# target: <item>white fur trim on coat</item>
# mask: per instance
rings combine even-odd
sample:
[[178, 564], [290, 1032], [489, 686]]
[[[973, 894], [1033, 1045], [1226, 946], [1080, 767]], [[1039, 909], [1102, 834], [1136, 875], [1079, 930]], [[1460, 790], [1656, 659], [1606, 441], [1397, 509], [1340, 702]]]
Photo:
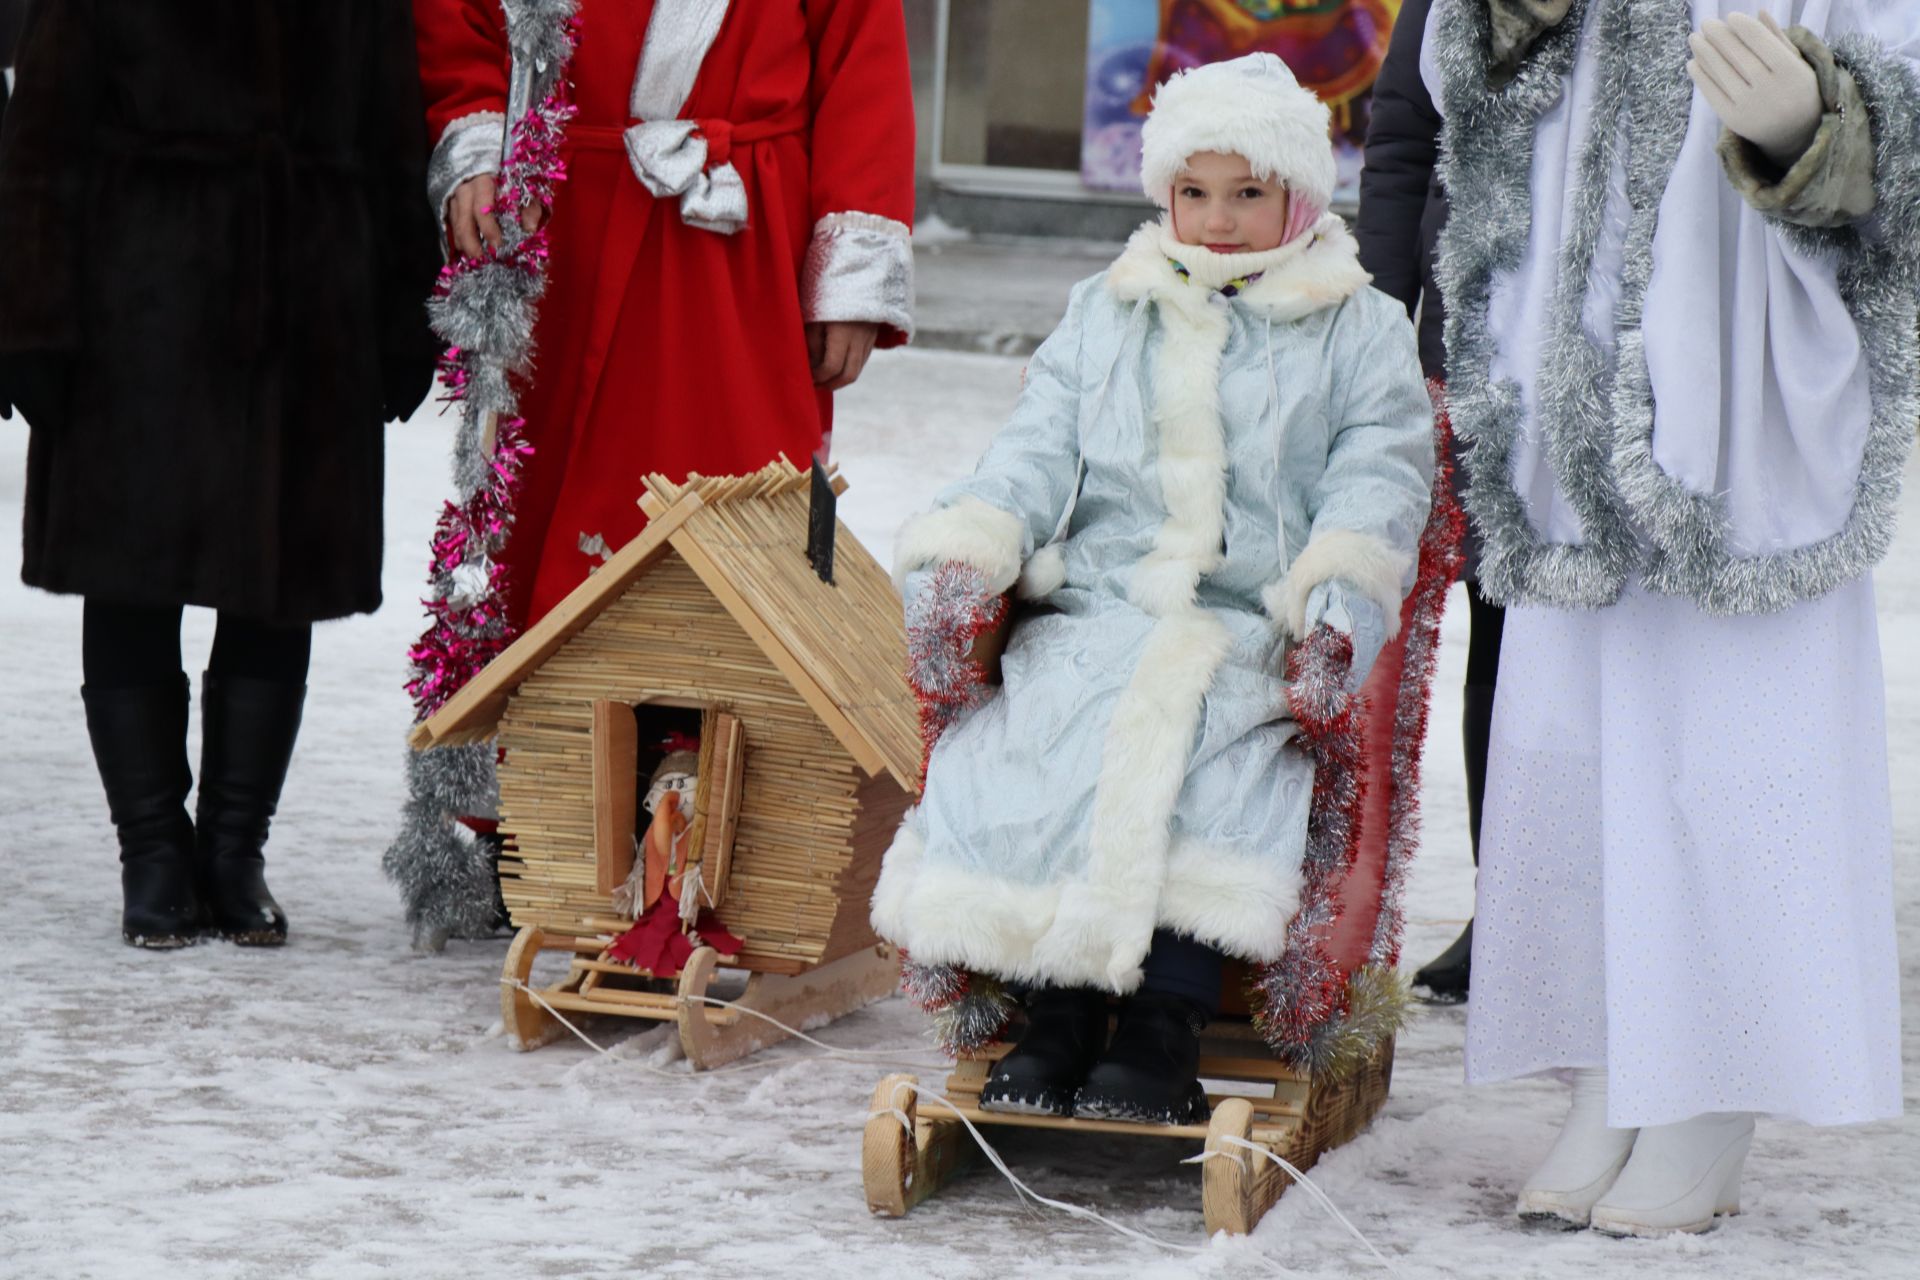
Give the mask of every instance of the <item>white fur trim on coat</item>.
[[1172, 816], [1185, 781], [1208, 690], [1232, 648], [1232, 635], [1219, 619], [1197, 608], [1156, 622], [1129, 681], [1116, 703], [1102, 747], [1101, 767], [1092, 802], [1084, 880], [1067, 885], [1047, 933], [1034, 943], [1033, 960], [1044, 972], [1105, 968], [1099, 984], [1116, 992], [1135, 985], [1158, 917], [1158, 902], [1166, 880]]
[[[1217, 618], [1198, 610], [1156, 623], [1129, 686], [1120, 695], [1105, 742], [1089, 832], [1087, 861], [1072, 880], [1026, 885], [947, 861], [930, 864], [911, 820], [903, 824], [888, 851], [872, 898], [873, 927], [922, 962], [958, 964], [1013, 980], [1096, 986], [1123, 994], [1137, 986], [1153, 930], [1163, 920], [1173, 811], [1184, 781], [1206, 691], [1231, 647], [1231, 636]], [[1188, 867], [1177, 910], [1182, 920], [1200, 921], [1204, 913], [1191, 895], [1203, 881]], [[1273, 925], [1283, 931], [1292, 913], [1286, 910]], [[1239, 934], [1255, 936], [1250, 923]]]
[[1248, 161], [1257, 177], [1280, 182], [1324, 209], [1330, 205], [1337, 178], [1327, 106], [1314, 94], [1300, 85], [1282, 60], [1273, 54], [1258, 53], [1181, 71], [1159, 87], [1142, 130], [1142, 186], [1146, 195], [1165, 207], [1178, 172], [1192, 155], [1205, 151], [1239, 155]]
[[1017, 517], [970, 495], [949, 506], [926, 512], [907, 521], [896, 538], [894, 580], [897, 589], [904, 589], [905, 577], [914, 570], [955, 560], [972, 566], [985, 575], [989, 592], [997, 594], [1007, 591], [1020, 576], [1025, 527]]
[[1288, 926], [1299, 908], [1301, 877], [1297, 864], [1282, 856], [1251, 856], [1185, 837], [1174, 840], [1168, 859], [1166, 881], [1159, 900], [1159, 926], [1190, 937], [1224, 953], [1250, 962], [1263, 963], [1278, 959], [1286, 947]]
[[1018, 597], [1023, 600], [1037, 600], [1042, 599], [1061, 587], [1066, 582], [1067, 572], [1063, 548], [1057, 543], [1051, 543], [1035, 552], [1022, 568], [1017, 587]]
[[1228, 466], [1219, 392], [1221, 358], [1230, 333], [1230, 318], [1199, 289], [1189, 287], [1158, 297], [1164, 337], [1154, 358], [1152, 415], [1156, 447], [1155, 467], [1167, 516], [1156, 532], [1154, 548], [1133, 567], [1128, 588], [1129, 599], [1145, 612], [1163, 618], [1193, 608], [1200, 578], [1220, 566], [1227, 496]]
[[[1359, 263], [1357, 242], [1341, 217], [1329, 214], [1295, 242], [1261, 253], [1219, 254], [1200, 246], [1181, 244], [1162, 221], [1149, 221], [1136, 230], [1107, 275], [1107, 288], [1120, 300], [1131, 303], [1148, 296], [1157, 300], [1191, 297], [1196, 283], [1215, 290], [1230, 280], [1258, 272], [1261, 278], [1242, 290], [1235, 301], [1274, 323], [1289, 322], [1337, 305], [1367, 286], [1372, 278]], [[1189, 269], [1190, 280], [1183, 280], [1173, 268], [1171, 258]]]
[[1392, 640], [1398, 633], [1407, 576], [1413, 567], [1411, 558], [1373, 535], [1347, 529], [1332, 529], [1316, 534], [1293, 562], [1284, 578], [1269, 584], [1261, 594], [1269, 615], [1297, 639], [1305, 639], [1307, 602], [1313, 590], [1323, 582], [1341, 578], [1379, 606], [1385, 619], [1385, 639]]

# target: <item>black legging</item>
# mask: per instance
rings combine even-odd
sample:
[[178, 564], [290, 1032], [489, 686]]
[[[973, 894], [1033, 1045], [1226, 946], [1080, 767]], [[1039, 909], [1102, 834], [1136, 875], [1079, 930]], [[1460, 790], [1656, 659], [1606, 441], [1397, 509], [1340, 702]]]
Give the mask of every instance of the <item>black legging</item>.
[[1478, 865], [1481, 818], [1486, 782], [1491, 723], [1504, 623], [1504, 608], [1485, 600], [1474, 583], [1469, 583], [1470, 635], [1463, 703], [1463, 739], [1470, 831], [1474, 860]]
[[[136, 688], [176, 681], [183, 671], [181, 639], [182, 606], [123, 606], [88, 597], [83, 610], [82, 645], [83, 675], [88, 687], [96, 689]], [[253, 678], [287, 684], [304, 684], [310, 663], [311, 624], [276, 625], [220, 613], [207, 670], [219, 676]]]
[[1496, 685], [1504, 621], [1504, 608], [1485, 599], [1474, 582], [1467, 584], [1470, 613], [1470, 632], [1465, 685], [1491, 688]]

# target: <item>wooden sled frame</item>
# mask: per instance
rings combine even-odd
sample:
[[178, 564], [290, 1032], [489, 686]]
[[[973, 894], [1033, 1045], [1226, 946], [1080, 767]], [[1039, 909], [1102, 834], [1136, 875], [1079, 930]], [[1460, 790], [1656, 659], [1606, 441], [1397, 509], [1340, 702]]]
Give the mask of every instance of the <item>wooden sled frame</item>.
[[[745, 990], [725, 1008], [707, 1002], [709, 988], [723, 961], [711, 947], [697, 947], [676, 980], [656, 980], [648, 972], [607, 956], [611, 943], [600, 938], [553, 933], [522, 926], [510, 946], [502, 972], [502, 1019], [513, 1048], [530, 1052], [568, 1033], [554, 1011], [674, 1023], [686, 1058], [696, 1070], [712, 1069], [788, 1038], [789, 1033], [768, 1018], [797, 1029], [808, 1023], [835, 1019], [893, 994], [899, 982], [899, 961], [891, 946], [875, 945], [795, 975], [750, 971]], [[568, 974], [559, 982], [529, 991], [533, 966], [540, 953], [563, 951], [573, 956]], [[672, 993], [657, 989], [665, 981], [677, 983]]]
[[1249, 1022], [1227, 1021], [1208, 1029], [1199, 1074], [1206, 1080], [1254, 1085], [1265, 1092], [1257, 1096], [1210, 1092], [1211, 1122], [1205, 1125], [1155, 1125], [988, 1112], [980, 1109], [977, 1098], [993, 1064], [1012, 1047], [1005, 1043], [960, 1060], [941, 1091], [952, 1106], [917, 1092], [914, 1075], [888, 1075], [876, 1086], [863, 1136], [862, 1172], [869, 1209], [879, 1216], [899, 1217], [940, 1190], [956, 1174], [975, 1147], [961, 1120], [979, 1127], [1010, 1126], [1203, 1142], [1208, 1158], [1201, 1163], [1206, 1231], [1248, 1234], [1293, 1181], [1279, 1165], [1240, 1145], [1248, 1144], [1282, 1158], [1304, 1172], [1324, 1153], [1361, 1133], [1383, 1105], [1390, 1085], [1394, 1045], [1389, 1036], [1365, 1066], [1343, 1081], [1309, 1078], [1276, 1061]]

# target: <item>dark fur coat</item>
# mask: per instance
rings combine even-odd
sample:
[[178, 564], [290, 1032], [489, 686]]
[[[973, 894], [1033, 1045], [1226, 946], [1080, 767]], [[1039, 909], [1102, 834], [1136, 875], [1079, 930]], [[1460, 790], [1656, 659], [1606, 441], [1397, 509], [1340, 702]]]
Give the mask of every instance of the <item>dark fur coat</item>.
[[129, 603], [190, 603], [287, 623], [373, 610], [380, 601], [384, 421], [411, 411], [429, 390], [434, 349], [422, 309], [439, 260], [423, 177], [427, 154], [409, 6], [401, 0], [33, 0], [17, 53], [17, 85], [0, 134], [0, 394], [31, 421], [22, 577], [31, 585]]

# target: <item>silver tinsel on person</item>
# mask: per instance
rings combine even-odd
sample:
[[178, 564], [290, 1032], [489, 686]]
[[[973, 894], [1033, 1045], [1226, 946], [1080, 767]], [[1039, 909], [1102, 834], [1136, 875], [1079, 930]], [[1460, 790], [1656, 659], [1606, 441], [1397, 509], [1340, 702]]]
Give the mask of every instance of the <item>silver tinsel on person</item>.
[[[1856, 77], [1875, 129], [1879, 205], [1874, 226], [1818, 229], [1775, 223], [1804, 249], [1841, 257], [1840, 287], [1865, 345], [1874, 409], [1853, 511], [1841, 532], [1812, 546], [1745, 558], [1729, 549], [1724, 501], [1691, 491], [1656, 465], [1652, 449], [1654, 403], [1641, 325], [1662, 196], [1686, 134], [1693, 91], [1683, 72], [1692, 13], [1686, 0], [1575, 0], [1564, 22], [1545, 35], [1509, 85], [1492, 78], [1489, 19], [1482, 4], [1456, 4], [1436, 32], [1447, 120], [1441, 167], [1455, 213], [1442, 236], [1439, 278], [1448, 299], [1447, 336], [1455, 427], [1468, 447], [1468, 506], [1483, 541], [1481, 588], [1495, 601], [1587, 609], [1611, 604], [1634, 573], [1652, 590], [1682, 597], [1717, 615], [1775, 611], [1824, 594], [1870, 570], [1891, 544], [1902, 471], [1920, 409], [1915, 319], [1920, 280], [1920, 88], [1910, 70], [1868, 40], [1850, 36], [1835, 47], [1836, 60]], [[1491, 377], [1496, 344], [1487, 318], [1495, 277], [1521, 266], [1532, 222], [1531, 164], [1536, 120], [1561, 97], [1588, 11], [1598, 4], [1596, 121], [1625, 120], [1625, 131], [1599, 126], [1580, 153], [1540, 374], [1537, 430], [1545, 437], [1555, 477], [1581, 521], [1581, 544], [1551, 544], [1539, 537], [1513, 485], [1510, 452], [1523, 415], [1518, 386]], [[1585, 331], [1582, 316], [1616, 162], [1626, 168], [1630, 207], [1612, 358]]]
[[[533, 327], [546, 276], [538, 256], [523, 262], [513, 252], [524, 236], [517, 217], [500, 218], [506, 250], [452, 274], [428, 305], [430, 322], [451, 350], [465, 385], [454, 385], [461, 415], [453, 456], [454, 508], [464, 511], [517, 464], [514, 377], [529, 372]], [[496, 749], [489, 743], [408, 753], [408, 793], [399, 830], [383, 858], [383, 868], [399, 889], [417, 948], [439, 950], [450, 937], [487, 936], [500, 922], [494, 847], [461, 826], [460, 816], [492, 813], [497, 806]], [[508, 120], [543, 127], [551, 140], [566, 116], [546, 101], [571, 52], [575, 0], [503, 0], [513, 60]], [[505, 531], [483, 538], [474, 530], [457, 558], [436, 554], [429, 600], [460, 615], [452, 628], [465, 641], [503, 642], [509, 625], [497, 608], [480, 608], [498, 591], [494, 567], [505, 537]], [[551, 157], [506, 167], [502, 183], [535, 198], [551, 197]], [[489, 439], [492, 425], [499, 424], [499, 440]]]

